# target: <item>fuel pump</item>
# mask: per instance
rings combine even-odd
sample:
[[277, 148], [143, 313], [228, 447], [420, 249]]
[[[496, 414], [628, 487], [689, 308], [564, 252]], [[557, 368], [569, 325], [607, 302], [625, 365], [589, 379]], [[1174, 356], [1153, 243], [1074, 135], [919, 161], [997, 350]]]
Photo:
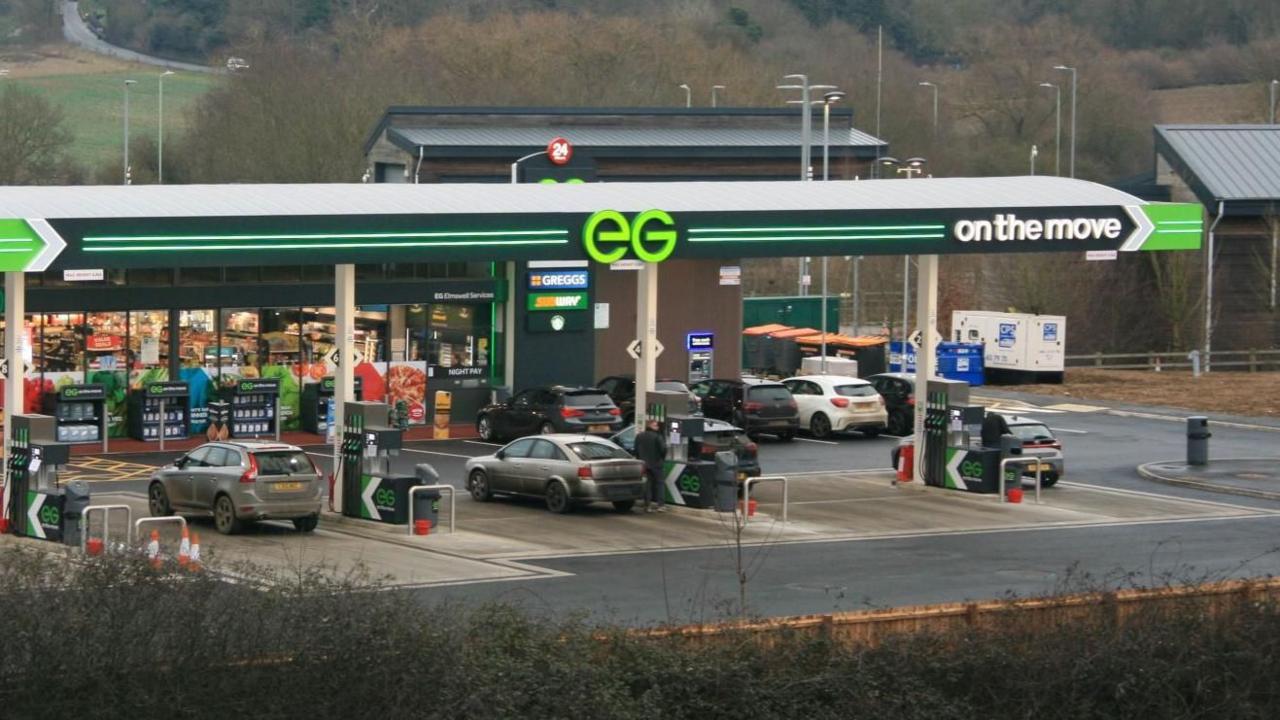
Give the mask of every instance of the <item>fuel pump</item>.
[[713, 508], [720, 511], [733, 511], [737, 498], [737, 456], [728, 452], [712, 453], [709, 446], [704, 450], [705, 419], [699, 416], [681, 415], [668, 415], [662, 420], [663, 432], [667, 435], [668, 453], [664, 468], [665, 495], [668, 502], [692, 508]]
[[404, 429], [388, 425], [390, 408], [384, 403], [372, 402], [347, 402], [345, 406], [346, 427], [341, 446], [343, 489], [343, 514], [350, 517], [396, 524], [407, 524], [409, 515], [408, 489], [422, 483], [416, 475], [396, 475], [392, 472], [391, 458], [398, 456], [402, 446]]
[[12, 426], [9, 449], [8, 480], [6, 487], [6, 509], [12, 532], [34, 538], [78, 544], [80, 514], [89, 503], [88, 485], [78, 482], [64, 488], [58, 484], [58, 468], [69, 462], [69, 444], [55, 442], [56, 418], [45, 415], [18, 415], [11, 418]]

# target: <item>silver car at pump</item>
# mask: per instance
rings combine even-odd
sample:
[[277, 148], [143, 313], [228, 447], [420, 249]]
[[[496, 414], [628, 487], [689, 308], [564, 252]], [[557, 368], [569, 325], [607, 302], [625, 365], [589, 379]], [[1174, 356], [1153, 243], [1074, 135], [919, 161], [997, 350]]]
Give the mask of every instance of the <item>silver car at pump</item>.
[[644, 465], [612, 441], [594, 436], [578, 434], [546, 434], [515, 440], [491, 455], [470, 459], [466, 465], [466, 487], [476, 501], [486, 501], [496, 494], [520, 495], [544, 498], [548, 509], [557, 513], [569, 512], [577, 503], [610, 502], [618, 512], [627, 512], [645, 495]]

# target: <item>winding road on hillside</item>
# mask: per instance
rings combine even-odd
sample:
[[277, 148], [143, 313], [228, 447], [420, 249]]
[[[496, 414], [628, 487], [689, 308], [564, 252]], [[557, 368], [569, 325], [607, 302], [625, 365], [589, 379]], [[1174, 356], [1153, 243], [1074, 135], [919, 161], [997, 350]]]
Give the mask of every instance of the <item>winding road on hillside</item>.
[[94, 53], [110, 56], [122, 60], [156, 66], [174, 70], [212, 74], [225, 74], [225, 69], [176, 61], [144, 54], [107, 43], [94, 34], [80, 14], [77, 1], [68, 1], [63, 3], [63, 34], [66, 41]]

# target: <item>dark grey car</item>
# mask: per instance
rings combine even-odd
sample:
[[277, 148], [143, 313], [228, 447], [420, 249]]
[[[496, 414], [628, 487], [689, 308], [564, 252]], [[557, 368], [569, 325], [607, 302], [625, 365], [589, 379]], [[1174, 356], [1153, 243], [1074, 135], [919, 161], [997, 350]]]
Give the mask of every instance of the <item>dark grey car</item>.
[[495, 494], [525, 495], [544, 498], [548, 509], [556, 513], [570, 512], [575, 504], [587, 502], [610, 502], [620, 512], [630, 511], [636, 501], [644, 497], [644, 465], [612, 441], [588, 435], [574, 434], [548, 434], [515, 440], [492, 455], [473, 458], [466, 463], [467, 489], [476, 501], [487, 501]]
[[323, 483], [316, 467], [301, 448], [281, 443], [247, 441], [228, 441], [204, 444], [153, 473], [148, 490], [149, 509], [152, 516], [186, 515], [212, 516], [218, 531], [226, 535], [238, 532], [245, 522], [273, 519], [290, 519], [298, 530], [308, 533], [316, 528], [321, 508]]

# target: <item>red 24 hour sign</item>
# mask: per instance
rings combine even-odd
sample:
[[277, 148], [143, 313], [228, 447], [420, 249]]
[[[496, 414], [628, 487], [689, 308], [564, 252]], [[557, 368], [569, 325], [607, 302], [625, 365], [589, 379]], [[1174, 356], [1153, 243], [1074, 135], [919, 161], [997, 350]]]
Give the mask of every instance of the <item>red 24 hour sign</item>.
[[571, 143], [566, 139], [562, 137], [557, 137], [549, 141], [546, 152], [549, 159], [552, 163], [558, 166], [566, 165], [572, 159], [573, 149]]

